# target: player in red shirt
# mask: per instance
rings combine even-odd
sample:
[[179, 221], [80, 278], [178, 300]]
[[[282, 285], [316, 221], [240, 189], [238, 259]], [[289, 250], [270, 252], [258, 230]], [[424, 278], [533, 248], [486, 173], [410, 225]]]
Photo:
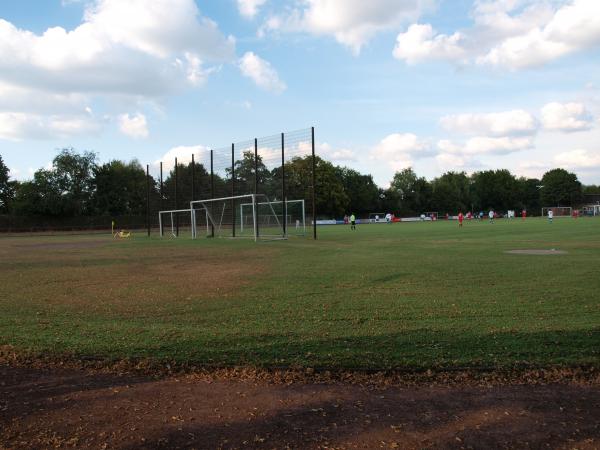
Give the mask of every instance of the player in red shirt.
[[464, 217], [462, 211], [458, 214], [459, 227], [462, 227], [463, 225], [463, 221]]
[[525, 208], [523, 211], [522, 209], [522, 220], [525, 220], [527, 215]]

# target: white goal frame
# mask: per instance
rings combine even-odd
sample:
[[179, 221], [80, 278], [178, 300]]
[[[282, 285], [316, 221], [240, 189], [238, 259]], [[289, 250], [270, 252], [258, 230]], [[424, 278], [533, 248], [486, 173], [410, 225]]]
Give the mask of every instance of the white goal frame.
[[[171, 227], [171, 237], [178, 237], [175, 229], [175, 225], [174, 214], [183, 213], [189, 213], [192, 226], [192, 237], [194, 237], [197, 219], [196, 221], [196, 213], [205, 209], [191, 209], [163, 210], [158, 212], [159, 224], [159, 228], [160, 236], [164, 238], [163, 214], [169, 214]], [[207, 215], [207, 234], [209, 230], [208, 217], [208, 212], [204, 211]]]
[[[553, 210], [554, 214], [553, 213], [553, 218], [563, 218], [572, 217], [573, 215], [573, 208], [571, 207], [564, 207], [556, 206], [554, 207], [543, 207], [542, 210], [542, 217], [547, 217], [548, 215], [548, 210]], [[568, 211], [568, 215], [563, 215], [565, 214], [558, 215], [556, 211], [557, 210], [563, 210]]]
[[[212, 227], [218, 235], [222, 227], [224, 215], [228, 202], [237, 200], [248, 199], [252, 207], [253, 226], [252, 229], [253, 233], [251, 237], [256, 243], [259, 238], [278, 239], [287, 239], [283, 233], [280, 235], [260, 235], [257, 218], [257, 209], [260, 203], [269, 206], [278, 226], [281, 227], [281, 224], [267, 196], [263, 194], [246, 194], [242, 195], [225, 197], [211, 199], [195, 200], [190, 202], [190, 210], [196, 209], [194, 205], [202, 205], [197, 209], [206, 211], [207, 219], [207, 228]], [[220, 216], [213, 214], [210, 207], [211, 204], [223, 205], [221, 211]], [[192, 215], [192, 236], [194, 239], [197, 237], [195, 215]], [[247, 238], [248, 236], [231, 235], [232, 238]], [[261, 202], [258, 202], [258, 198], [265, 199]], [[235, 228], [235, 222], [231, 225]]]
[[[301, 234], [304, 235], [306, 234], [306, 222], [305, 203], [305, 199], [297, 199], [295, 200], [286, 200], [284, 207], [284, 219], [287, 225], [288, 224], [287, 220], [290, 215], [287, 214], [288, 209], [288, 205], [299, 204], [301, 205], [301, 221], [299, 225], [302, 230]], [[240, 229], [243, 233], [244, 229], [244, 208], [251, 207], [253, 206], [253, 203], [240, 203]], [[273, 210], [272, 206], [282, 204], [285, 202], [282, 200], [276, 201], [265, 202], [261, 202], [257, 203], [257, 206], [264, 205], [269, 205], [272, 211]], [[285, 226], [286, 234], [288, 234], [289, 227]], [[296, 229], [299, 228], [295, 225]]]

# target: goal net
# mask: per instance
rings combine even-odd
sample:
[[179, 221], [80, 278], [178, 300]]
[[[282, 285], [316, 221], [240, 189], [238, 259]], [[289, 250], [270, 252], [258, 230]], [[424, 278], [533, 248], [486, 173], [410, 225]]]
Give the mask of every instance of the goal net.
[[582, 208], [582, 215], [587, 216], [599, 216], [600, 214], [600, 205], [587, 205]]
[[[208, 236], [219, 237], [241, 238], [264, 239], [285, 239], [284, 227], [281, 214], [277, 214], [274, 206], [265, 195], [259, 194], [242, 195], [212, 199], [197, 200], [190, 202], [190, 209], [203, 209], [206, 213]], [[198, 231], [202, 224], [192, 223], [192, 237], [198, 237]], [[244, 207], [243, 203], [249, 205]]]
[[194, 237], [195, 229], [202, 226], [206, 227], [207, 234], [209, 232], [207, 215], [205, 210], [201, 208], [195, 209], [188, 209], [172, 210], [158, 211], [160, 236], [163, 237], [167, 235], [171, 237], [179, 237], [181, 233], [191, 233], [192, 237]]
[[572, 215], [572, 208], [570, 207], [543, 207], [542, 210], [542, 216], [547, 218], [549, 210], [553, 212], [553, 216], [554, 218], [565, 217], [571, 217]]
[[[270, 234], [277, 233], [281, 226], [285, 235], [293, 234], [302, 236], [306, 234], [305, 203], [303, 199], [296, 200], [261, 202], [256, 203], [258, 214], [256, 219], [258, 223], [259, 230]], [[246, 229], [253, 227], [254, 216], [253, 215], [253, 204], [250, 202], [240, 204], [240, 229], [243, 234]]]

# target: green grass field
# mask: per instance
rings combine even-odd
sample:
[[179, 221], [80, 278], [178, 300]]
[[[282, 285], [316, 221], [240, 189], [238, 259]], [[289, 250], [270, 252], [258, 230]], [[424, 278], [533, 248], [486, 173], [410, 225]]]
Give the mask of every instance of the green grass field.
[[[257, 243], [227, 239], [177, 240], [135, 236], [130, 240], [117, 241], [108, 236], [0, 237], [0, 345], [9, 345], [23, 352], [62, 357], [150, 358], [210, 366], [289, 366], [356, 369], [486, 367], [600, 364], [600, 220], [591, 219], [558, 219], [552, 225], [541, 219], [468, 223], [460, 230], [455, 222], [362, 225], [353, 233], [347, 226], [320, 227], [318, 241], [296, 238], [286, 241]], [[563, 249], [569, 254], [544, 256], [506, 254], [507, 249]]]

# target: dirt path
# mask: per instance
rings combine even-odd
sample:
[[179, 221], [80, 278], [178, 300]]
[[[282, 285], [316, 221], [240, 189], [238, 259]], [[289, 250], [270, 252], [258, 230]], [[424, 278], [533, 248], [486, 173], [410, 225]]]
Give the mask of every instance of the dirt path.
[[344, 384], [269, 384], [265, 382], [199, 380], [191, 376], [159, 380], [130, 376], [105, 375], [72, 369], [40, 369], [0, 366], [0, 448], [92, 448], [96, 449], [173, 448], [461, 448], [600, 448], [600, 385], [558, 384], [530, 386], [502, 386], [484, 387], [430, 386], [378, 388]]

